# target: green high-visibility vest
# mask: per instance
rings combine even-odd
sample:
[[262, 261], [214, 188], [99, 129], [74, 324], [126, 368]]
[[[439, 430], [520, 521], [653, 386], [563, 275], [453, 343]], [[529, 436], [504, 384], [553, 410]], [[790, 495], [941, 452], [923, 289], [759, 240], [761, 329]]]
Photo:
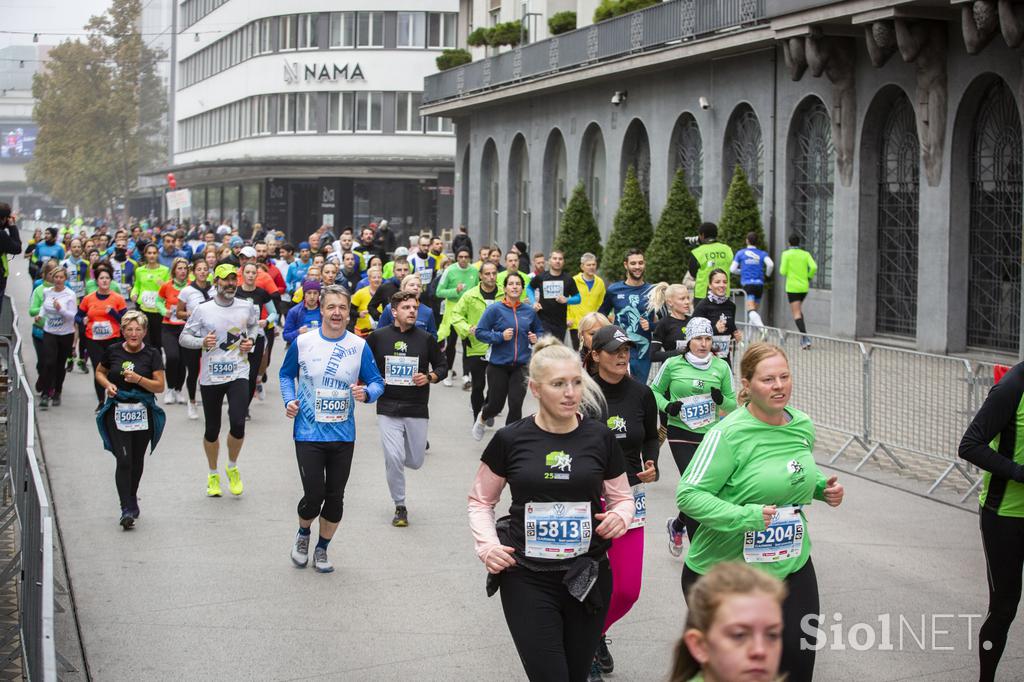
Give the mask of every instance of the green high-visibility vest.
[[[699, 271], [695, 273], [694, 298], [695, 302], [707, 297], [708, 283], [708, 278], [712, 270], [719, 268], [723, 270], [728, 274], [734, 255], [732, 249], [726, 244], [715, 241], [699, 245], [691, 251], [699, 266]], [[727, 288], [727, 295], [731, 289]]]

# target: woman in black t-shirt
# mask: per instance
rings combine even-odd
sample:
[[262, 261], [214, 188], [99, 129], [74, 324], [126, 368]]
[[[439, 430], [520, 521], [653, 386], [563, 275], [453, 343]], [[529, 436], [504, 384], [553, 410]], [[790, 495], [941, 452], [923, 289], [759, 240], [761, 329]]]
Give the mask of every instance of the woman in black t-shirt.
[[653, 331], [650, 351], [652, 362], [663, 362], [672, 356], [685, 354], [685, 329], [692, 313], [692, 301], [688, 287], [682, 284], [669, 284], [662, 282], [655, 286], [649, 295], [652, 308], [659, 309], [664, 305], [669, 313], [661, 318]]
[[121, 320], [121, 333], [124, 341], [107, 346], [103, 359], [96, 370], [96, 381], [106, 390], [107, 400], [101, 415], [116, 461], [115, 481], [121, 506], [120, 524], [126, 530], [132, 528], [140, 513], [137, 498], [137, 492], [142, 475], [146, 450], [153, 438], [155, 411], [159, 410], [152, 396], [162, 393], [165, 389], [164, 366], [160, 351], [144, 343], [148, 325], [147, 315], [140, 311], [128, 311]]
[[[529, 366], [529, 389], [539, 402], [539, 413], [498, 430], [486, 448], [469, 499], [469, 516], [478, 555], [491, 575], [488, 586], [500, 589], [505, 618], [528, 677], [532, 680], [586, 681], [607, 613], [612, 590], [612, 577], [606, 554], [612, 540], [625, 534], [633, 518], [634, 502], [628, 483], [622, 453], [613, 435], [599, 420], [578, 415], [579, 408], [598, 415], [603, 404], [598, 387], [584, 371], [576, 353], [548, 335], [536, 344]], [[510, 515], [496, 525], [493, 511], [506, 484], [511, 491]], [[608, 510], [602, 513], [602, 495]]]
[[693, 317], [701, 317], [711, 320], [714, 332], [712, 339], [712, 351], [716, 356], [721, 358], [731, 365], [731, 361], [733, 341], [739, 341], [743, 335], [736, 326], [736, 306], [729, 296], [728, 291], [729, 276], [723, 269], [717, 268], [709, 273], [708, 297], [698, 302], [693, 313]]
[[261, 365], [267, 342], [266, 335], [266, 328], [268, 320], [267, 304], [271, 302], [271, 295], [264, 289], [256, 285], [256, 281], [259, 271], [258, 265], [250, 260], [241, 271], [242, 281], [236, 292], [236, 298], [248, 300], [257, 307], [259, 316], [259, 334], [249, 358], [249, 388], [248, 405], [250, 405], [257, 389]]

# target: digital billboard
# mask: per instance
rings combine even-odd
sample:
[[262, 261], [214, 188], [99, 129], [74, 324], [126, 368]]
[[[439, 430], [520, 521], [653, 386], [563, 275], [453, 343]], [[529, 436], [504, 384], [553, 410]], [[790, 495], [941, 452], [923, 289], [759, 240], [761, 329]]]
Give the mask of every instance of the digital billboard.
[[38, 133], [38, 126], [30, 123], [8, 123], [0, 122], [0, 162], [12, 162], [27, 161], [33, 157], [36, 140]]

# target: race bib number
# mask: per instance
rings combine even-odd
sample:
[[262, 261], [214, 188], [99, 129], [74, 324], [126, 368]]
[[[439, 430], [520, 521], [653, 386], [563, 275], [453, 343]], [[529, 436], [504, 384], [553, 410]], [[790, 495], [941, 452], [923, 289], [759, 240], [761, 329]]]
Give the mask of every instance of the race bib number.
[[542, 282], [543, 299], [555, 299], [563, 295], [564, 291], [564, 282], [560, 280], [555, 281], [546, 281]]
[[158, 292], [152, 291], [145, 291], [141, 292], [138, 300], [141, 307], [148, 308], [155, 308], [158, 295]]
[[85, 283], [80, 280], [69, 282], [70, 287], [75, 294], [78, 299], [80, 299], [83, 297], [85, 288]]
[[712, 351], [719, 357], [725, 358], [729, 355], [731, 337], [727, 335], [716, 335], [712, 337]]
[[113, 335], [113, 327], [111, 321], [102, 320], [98, 320], [91, 323], [91, 332], [93, 340], [105, 340], [111, 338]]
[[676, 350], [686, 350], [686, 347], [687, 343], [685, 339], [681, 339], [676, 341]]
[[779, 507], [769, 526], [764, 531], [749, 531], [745, 533], [743, 551], [745, 561], [749, 563], [770, 563], [801, 556], [804, 525], [800, 512], [801, 506], [791, 506]]
[[218, 361], [210, 361], [208, 365], [210, 381], [214, 383], [223, 383], [232, 380], [236, 372], [237, 364], [235, 361], [227, 360], [220, 360]]
[[116, 403], [114, 410], [115, 427], [120, 431], [129, 432], [143, 431], [148, 429], [148, 409], [143, 403]]
[[578, 556], [588, 552], [592, 533], [590, 502], [562, 502], [544, 503], [528, 502], [524, 509], [525, 547], [526, 556], [534, 558], [564, 559]]
[[351, 404], [351, 388], [335, 389], [328, 389], [322, 388], [315, 391], [315, 420], [320, 423], [337, 423], [349, 420]]
[[413, 376], [418, 370], [419, 362], [419, 358], [415, 356], [410, 357], [402, 356], [386, 356], [385, 361], [385, 384], [397, 386], [414, 386]]
[[432, 280], [433, 274], [433, 269], [425, 269], [418, 272], [419, 276], [421, 280], [421, 284], [424, 286], [429, 285]]
[[692, 430], [704, 427], [710, 424], [715, 420], [716, 410], [715, 405], [709, 394], [702, 394], [681, 399], [681, 409], [679, 414], [680, 418], [688, 428]]
[[634, 518], [628, 529], [641, 528], [646, 525], [646, 493], [644, 484], [639, 484], [632, 487], [635, 510], [634, 508]]
[[45, 329], [52, 332], [59, 330], [63, 327], [64, 321], [62, 317], [58, 314], [56, 315], [48, 315], [45, 319]]

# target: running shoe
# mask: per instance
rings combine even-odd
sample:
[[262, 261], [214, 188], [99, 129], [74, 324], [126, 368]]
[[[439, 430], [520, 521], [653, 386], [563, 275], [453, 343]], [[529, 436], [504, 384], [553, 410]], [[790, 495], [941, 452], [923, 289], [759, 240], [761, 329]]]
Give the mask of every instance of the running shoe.
[[137, 497], [132, 497], [129, 504], [128, 509], [133, 519], [138, 519], [141, 513], [139, 506]]
[[265, 401], [264, 388], [262, 383], [258, 383], [256, 389], [256, 396], [259, 401]]
[[810, 337], [806, 336], [801, 337], [800, 348], [804, 350], [810, 349], [812, 345], [812, 341]]
[[49, 397], [44, 395], [40, 397], [38, 404], [40, 410], [45, 411], [49, 409], [50, 402]]
[[51, 405], [55, 407], [59, 407], [62, 403], [61, 394], [56, 394], [51, 397]]
[[680, 531], [676, 531], [674, 523], [677, 518], [674, 517], [667, 520], [667, 530], [669, 537], [669, 549], [672, 556], [677, 557], [681, 556], [686, 536], [686, 531], [685, 527]]
[[614, 660], [608, 648], [608, 641], [605, 635], [602, 635], [599, 644], [596, 656], [596, 659], [599, 664], [602, 673], [612, 673], [614, 670]]
[[470, 390], [472, 387], [472, 381], [470, 375], [464, 374], [462, 377], [462, 384], [463, 390]]
[[402, 505], [396, 506], [394, 517], [391, 524], [396, 527], [406, 527], [409, 525], [408, 518], [408, 512], [406, 507]]
[[308, 563], [308, 550], [310, 535], [304, 535], [297, 532], [291, 554], [291, 559], [294, 565], [299, 568], [306, 568]]
[[77, 360], [77, 366], [79, 371], [84, 374], [88, 374], [89, 372], [86, 364], [86, 360], [82, 359]]
[[134, 525], [134, 519], [129, 509], [122, 509], [121, 515], [119, 523], [125, 531], [130, 530]]
[[481, 441], [484, 435], [484, 423], [481, 413], [474, 422], [471, 431], [473, 438], [477, 441]]
[[165, 405], [170, 405], [175, 403], [174, 391], [172, 389], [167, 389], [163, 397], [163, 401]]
[[494, 417], [487, 419], [485, 423], [488, 428], [490, 428], [494, 426]]
[[589, 682], [603, 682], [602, 669], [598, 659], [595, 657], [592, 663], [590, 671], [587, 680]]
[[451, 377], [451, 374], [449, 373], [442, 382], [444, 386], [448, 387], [452, 387], [453, 385], [453, 381]]
[[222, 496], [222, 492], [220, 482], [219, 475], [215, 473], [210, 473], [208, 476], [208, 485], [206, 493], [208, 497], [218, 497]]
[[187, 405], [187, 415], [190, 420], [198, 420], [198, 412], [196, 404], [193, 402], [189, 402]]
[[229, 483], [229, 489], [232, 494], [236, 496], [243, 494], [243, 484], [237, 466], [230, 466], [226, 468], [226, 473]]
[[320, 547], [315, 547], [314, 552], [314, 558], [313, 563], [315, 571], [321, 573], [329, 573], [334, 571], [333, 565], [328, 558], [327, 552], [326, 548]]

